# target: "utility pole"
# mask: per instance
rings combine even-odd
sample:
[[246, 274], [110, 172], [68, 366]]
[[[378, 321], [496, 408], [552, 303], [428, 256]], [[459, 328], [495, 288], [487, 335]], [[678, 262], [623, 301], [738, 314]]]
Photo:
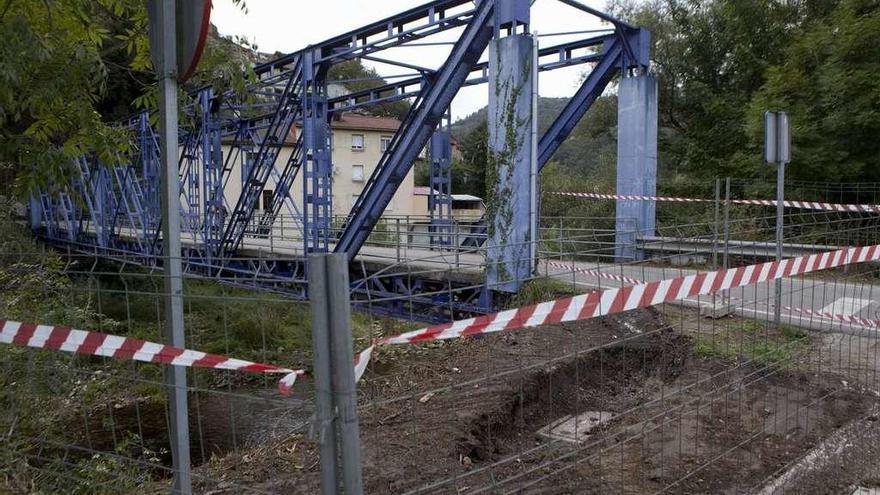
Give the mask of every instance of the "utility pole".
[[[776, 216], [776, 255], [777, 261], [781, 261], [783, 257], [784, 223], [784, 194], [785, 166], [790, 160], [790, 132], [789, 121], [787, 112], [776, 112], [768, 111], [764, 113], [765, 125], [765, 160], [769, 163], [777, 165], [777, 193]], [[778, 330], [781, 323], [782, 288], [783, 280], [778, 278], [775, 282], [775, 299], [774, 322]]]

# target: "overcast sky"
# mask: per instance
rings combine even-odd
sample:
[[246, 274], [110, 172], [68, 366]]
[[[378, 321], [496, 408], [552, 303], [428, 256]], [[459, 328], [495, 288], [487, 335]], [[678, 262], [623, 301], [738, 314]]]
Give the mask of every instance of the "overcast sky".
[[[244, 13], [232, 4], [231, 0], [214, 0], [212, 20], [221, 34], [241, 36], [256, 44], [261, 52], [290, 52], [424, 3], [424, 0], [246, 0], [248, 11]], [[594, 29], [605, 27], [592, 17], [554, 0], [537, 0], [532, 7], [532, 30], [542, 34]], [[542, 73], [539, 84], [541, 96], [572, 96], [584, 67], [576, 67]], [[442, 64], [449, 47], [435, 47], [401, 48], [386, 52], [386, 56], [435, 68]], [[461, 89], [452, 105], [453, 119], [462, 118], [485, 105], [487, 100], [487, 85]], [[367, 62], [383, 75], [402, 74], [401, 69]], [[543, 47], [574, 39], [574, 37], [541, 37]], [[432, 41], [455, 41], [460, 30], [431, 38]], [[598, 9], [604, 9], [606, 0], [579, 0], [585, 4]]]

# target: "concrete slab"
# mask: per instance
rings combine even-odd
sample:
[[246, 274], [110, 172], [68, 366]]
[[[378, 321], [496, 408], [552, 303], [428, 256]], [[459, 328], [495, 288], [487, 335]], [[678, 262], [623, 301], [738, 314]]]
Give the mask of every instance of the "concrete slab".
[[611, 421], [614, 417], [613, 413], [601, 411], [587, 411], [579, 414], [566, 416], [542, 428], [538, 433], [542, 437], [574, 443], [579, 443], [588, 439], [592, 431], [596, 428]]
[[848, 297], [841, 297], [836, 300], [822, 309], [822, 312], [843, 315], [854, 315], [861, 311], [864, 308], [870, 305], [873, 301], [869, 299], [863, 299]]
[[713, 301], [705, 302], [700, 305], [700, 315], [706, 318], [715, 319], [719, 319], [731, 315], [735, 308], [729, 301], [725, 301], [723, 298], [719, 297]]

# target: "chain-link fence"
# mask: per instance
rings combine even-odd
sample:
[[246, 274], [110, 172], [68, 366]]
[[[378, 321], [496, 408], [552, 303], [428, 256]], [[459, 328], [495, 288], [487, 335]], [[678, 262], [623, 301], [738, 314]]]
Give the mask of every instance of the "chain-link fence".
[[[364, 491], [368, 493], [848, 493], [877, 479], [878, 326], [877, 264], [849, 254], [827, 255], [842, 248], [880, 245], [876, 214], [787, 209], [784, 257], [798, 260], [773, 268], [775, 216], [769, 207], [725, 203], [725, 188], [710, 184], [705, 191], [721, 190], [716, 203], [659, 205], [656, 235], [636, 240], [636, 260], [615, 256], [619, 223], [609, 217], [542, 218], [537, 270], [514, 294], [495, 291], [485, 283], [486, 248], [433, 248], [411, 224], [387, 220], [372, 242], [378, 249], [349, 265], [353, 351], [374, 347], [357, 388]], [[237, 273], [193, 271], [183, 284], [187, 349], [308, 372], [297, 380], [289, 397], [277, 393], [278, 374], [187, 368], [190, 469], [195, 493], [319, 493], [321, 484], [321, 447], [330, 441], [316, 405], [312, 311], [287, 289], [301, 286], [305, 275], [262, 268], [278, 259], [277, 244], [270, 260], [243, 256]], [[166, 375], [170, 366], [22, 347], [34, 341], [2, 346], [2, 490], [20, 493], [167, 493], [174, 478]], [[0, 249], [0, 319], [71, 327], [158, 343], [165, 342], [163, 273], [154, 261], [54, 249], [33, 240], [23, 227], [5, 222]], [[868, 188], [838, 187], [841, 197], [800, 198], [844, 202], [867, 201]], [[571, 313], [572, 302], [591, 298], [598, 293], [597, 317], [583, 309]], [[483, 314], [486, 307], [507, 311], [508, 319]], [[776, 304], [772, 287], [782, 284], [782, 305]], [[729, 198], [740, 197], [735, 181]], [[778, 309], [783, 324], [772, 323]]]

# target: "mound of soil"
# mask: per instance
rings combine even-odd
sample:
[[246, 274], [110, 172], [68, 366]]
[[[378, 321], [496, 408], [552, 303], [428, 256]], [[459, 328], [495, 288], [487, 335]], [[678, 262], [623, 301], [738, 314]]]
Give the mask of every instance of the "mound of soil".
[[[578, 493], [742, 493], [752, 490], [796, 460], [837, 429], [866, 413], [877, 398], [849, 385], [839, 375], [819, 366], [773, 366], [756, 362], [694, 356], [692, 339], [673, 330], [655, 310], [641, 310], [599, 319], [442, 343], [381, 349], [361, 386], [360, 420], [366, 493], [507, 493], [561, 494]], [[258, 476], [243, 472], [249, 487], [269, 492], [312, 493], [318, 492], [318, 463], [285, 470], [278, 459], [264, 459]], [[581, 444], [540, 436], [537, 431], [567, 416], [586, 411], [609, 412], [612, 420], [594, 429]], [[297, 437], [293, 447], [317, 459], [315, 444]], [[280, 443], [274, 452], [289, 450], [290, 442]], [[215, 473], [230, 466], [222, 462], [212, 467]], [[214, 488], [213, 493], [232, 493], [231, 489]]]

